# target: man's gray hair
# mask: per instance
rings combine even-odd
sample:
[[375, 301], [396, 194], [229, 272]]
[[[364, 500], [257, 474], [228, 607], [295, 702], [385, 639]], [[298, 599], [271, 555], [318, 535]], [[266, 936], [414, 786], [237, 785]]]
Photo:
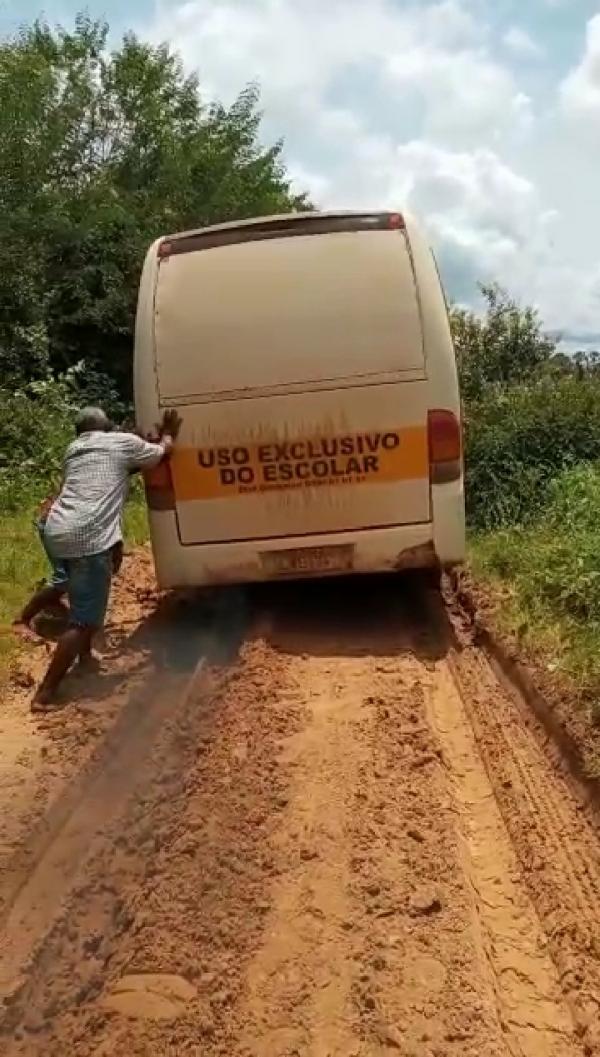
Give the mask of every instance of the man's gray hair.
[[77, 436], [89, 432], [98, 431], [107, 432], [112, 429], [112, 425], [106, 414], [101, 408], [95, 407], [84, 407], [78, 414], [75, 421], [75, 428]]

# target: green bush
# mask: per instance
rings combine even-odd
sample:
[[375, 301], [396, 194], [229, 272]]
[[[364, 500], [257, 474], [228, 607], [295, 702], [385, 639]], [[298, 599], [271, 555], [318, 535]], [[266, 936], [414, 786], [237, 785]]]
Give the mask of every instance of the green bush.
[[575, 376], [555, 377], [547, 375], [526, 384], [489, 388], [481, 398], [468, 404], [465, 409], [465, 451], [467, 512], [470, 525], [476, 529], [496, 528], [500, 524], [526, 523], [537, 516], [546, 500], [549, 486], [562, 470], [600, 458], [600, 379], [592, 374], [579, 378]]
[[600, 721], [598, 694], [600, 679], [600, 551], [598, 544], [598, 526], [600, 522], [600, 467], [590, 464], [562, 472], [546, 489], [547, 504], [538, 513], [537, 519], [526, 525], [503, 528], [478, 534], [471, 540], [471, 554], [475, 575], [480, 578], [501, 581], [509, 590], [503, 601], [501, 619], [509, 629], [526, 635], [537, 652], [547, 653], [551, 670], [561, 670], [569, 674], [591, 702], [592, 718]]
[[597, 354], [581, 354], [571, 357], [558, 350], [555, 339], [545, 333], [537, 311], [519, 304], [497, 285], [479, 287], [485, 306], [484, 316], [455, 306], [450, 314], [464, 409], [467, 513], [470, 525], [476, 530], [525, 523], [538, 515], [551, 481], [565, 468], [600, 458], [600, 374]]
[[73, 436], [73, 421], [77, 409], [86, 404], [100, 404], [114, 418], [121, 419], [126, 413], [126, 406], [121, 403], [112, 384], [100, 375], [76, 365], [59, 377], [48, 375], [42, 380], [35, 381], [16, 389], [0, 388], [0, 507], [4, 512], [19, 510], [41, 500], [50, 488], [55, 488], [60, 482], [62, 463], [66, 447]]
[[600, 625], [600, 549], [598, 545], [598, 526], [600, 522], [600, 467], [589, 465], [565, 471], [548, 486], [547, 503], [534, 523], [525, 526], [501, 529], [478, 538], [475, 545], [478, 556], [487, 571], [516, 584], [521, 601], [531, 610], [540, 605], [547, 607], [556, 615], [571, 617], [578, 621]]
[[598, 545], [598, 527], [600, 523], [600, 469], [596, 466], [586, 466], [564, 473], [552, 483], [549, 493], [549, 503], [541, 524], [541, 543], [532, 578], [532, 589], [556, 609], [581, 620], [600, 623], [600, 551]]

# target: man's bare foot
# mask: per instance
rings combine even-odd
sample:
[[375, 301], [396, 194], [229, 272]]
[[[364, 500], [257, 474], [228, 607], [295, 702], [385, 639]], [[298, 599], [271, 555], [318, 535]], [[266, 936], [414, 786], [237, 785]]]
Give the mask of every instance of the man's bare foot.
[[39, 635], [32, 629], [30, 625], [22, 621], [13, 621], [12, 628], [14, 634], [24, 642], [36, 645], [38, 645], [43, 641]]
[[44, 713], [52, 711], [56, 708], [53, 692], [40, 685], [31, 702], [30, 709], [32, 713]]

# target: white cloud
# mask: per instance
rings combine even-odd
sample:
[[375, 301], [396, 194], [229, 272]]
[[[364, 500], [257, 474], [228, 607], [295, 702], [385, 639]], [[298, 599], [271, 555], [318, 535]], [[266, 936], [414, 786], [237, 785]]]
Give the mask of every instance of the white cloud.
[[[537, 274], [552, 268], [551, 232], [556, 222], [556, 213], [545, 209], [533, 182], [510, 168], [489, 147], [468, 151], [452, 151], [425, 140], [414, 140], [401, 144], [387, 142], [371, 143], [371, 152], [365, 156], [364, 147], [355, 150], [351, 162], [352, 170], [363, 185], [370, 184], [374, 201], [366, 201], [366, 206], [413, 209], [423, 219], [439, 255], [447, 282], [455, 296], [467, 299], [475, 293], [477, 280], [494, 280], [505, 284], [518, 295], [537, 294]], [[350, 198], [344, 205], [359, 205]]]
[[411, 95], [417, 105], [425, 105], [427, 125], [439, 135], [456, 133], [466, 138], [494, 135], [514, 121], [528, 121], [528, 101], [514, 84], [512, 75], [494, 60], [484, 46], [481, 27], [459, 0], [451, 0], [401, 7], [388, 0], [329, 0], [325, 6], [316, 0], [188, 0], [182, 4], [163, 3], [152, 32], [156, 39], [172, 39], [190, 64], [200, 68], [204, 83], [222, 96], [231, 97], [249, 80], [257, 79], [262, 83], [265, 103], [270, 115], [283, 111], [295, 113], [336, 93], [338, 80], [361, 70], [368, 73], [371, 83], [367, 94], [386, 95], [387, 106]]
[[307, 168], [299, 162], [293, 162], [286, 165], [292, 187], [296, 193], [301, 194], [309, 191], [312, 200], [321, 203], [327, 201], [332, 194], [331, 180], [323, 174]]
[[[504, 22], [491, 26], [489, 0], [323, 0], [161, 0], [154, 23], [141, 31], [155, 40], [169, 40], [182, 54], [187, 67], [198, 70], [204, 91], [228, 102], [252, 79], [261, 83], [265, 139], [284, 137], [286, 160], [295, 188], [307, 189], [318, 206], [348, 208], [413, 208], [425, 218], [452, 295], [468, 301], [476, 296], [476, 280], [496, 279], [522, 298], [538, 304], [549, 327], [582, 332], [600, 332], [600, 274], [581, 251], [588, 239], [589, 219], [584, 200], [569, 207], [569, 225], [560, 217], [566, 193], [559, 174], [565, 148], [557, 116], [547, 109], [547, 84], [538, 104], [530, 98], [534, 76], [520, 83], [521, 71], [539, 74], [541, 48], [523, 27]], [[559, 90], [563, 106], [569, 113], [600, 109], [600, 15], [590, 21], [585, 54]], [[572, 136], [568, 179], [575, 172], [581, 186], [597, 179]], [[520, 62], [503, 65], [498, 56], [508, 52]]]
[[466, 153], [451, 153], [424, 142], [411, 142], [397, 149], [397, 170], [403, 172], [401, 200], [408, 202], [425, 220], [440, 259], [443, 273], [456, 298], [469, 301], [478, 280], [497, 280], [517, 297], [538, 307], [547, 328], [560, 332], [578, 331], [581, 336], [577, 343], [580, 348], [585, 335], [600, 332], [600, 266], [589, 269], [565, 260], [556, 250], [556, 235], [565, 222], [557, 211], [545, 207], [538, 189], [531, 180], [511, 169], [492, 151], [484, 149]]
[[525, 29], [516, 25], [512, 25], [505, 32], [503, 38], [503, 42], [506, 48], [517, 58], [532, 59], [537, 59], [543, 54], [543, 50], [540, 46]]
[[473, 140], [497, 138], [501, 132], [516, 124], [524, 126], [530, 123], [530, 101], [525, 94], [517, 90], [510, 73], [494, 61], [481, 49], [466, 48], [455, 51], [442, 49], [425, 41], [414, 45], [405, 53], [393, 53], [383, 60], [391, 84], [395, 89], [416, 91], [426, 105], [425, 128], [442, 140], [454, 140], [458, 137]]
[[587, 25], [585, 50], [580, 62], [568, 75], [561, 85], [560, 91], [563, 107], [567, 113], [576, 116], [600, 118], [600, 13], [590, 19]]

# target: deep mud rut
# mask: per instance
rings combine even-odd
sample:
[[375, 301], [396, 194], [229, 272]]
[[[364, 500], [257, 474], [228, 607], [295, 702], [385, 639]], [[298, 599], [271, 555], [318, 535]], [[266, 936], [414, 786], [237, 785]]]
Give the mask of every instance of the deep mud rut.
[[235, 644], [233, 595], [203, 640], [207, 661], [190, 682], [174, 677], [157, 685], [155, 699], [113, 743], [11, 892], [2, 919], [0, 1052], [7, 1057], [226, 1057], [418, 1057], [570, 1057], [600, 1054], [600, 869], [595, 822], [527, 717], [475, 646], [458, 649], [440, 600], [410, 581], [288, 586], [250, 600], [239, 656], [229, 664], [215, 664], [215, 648]]

